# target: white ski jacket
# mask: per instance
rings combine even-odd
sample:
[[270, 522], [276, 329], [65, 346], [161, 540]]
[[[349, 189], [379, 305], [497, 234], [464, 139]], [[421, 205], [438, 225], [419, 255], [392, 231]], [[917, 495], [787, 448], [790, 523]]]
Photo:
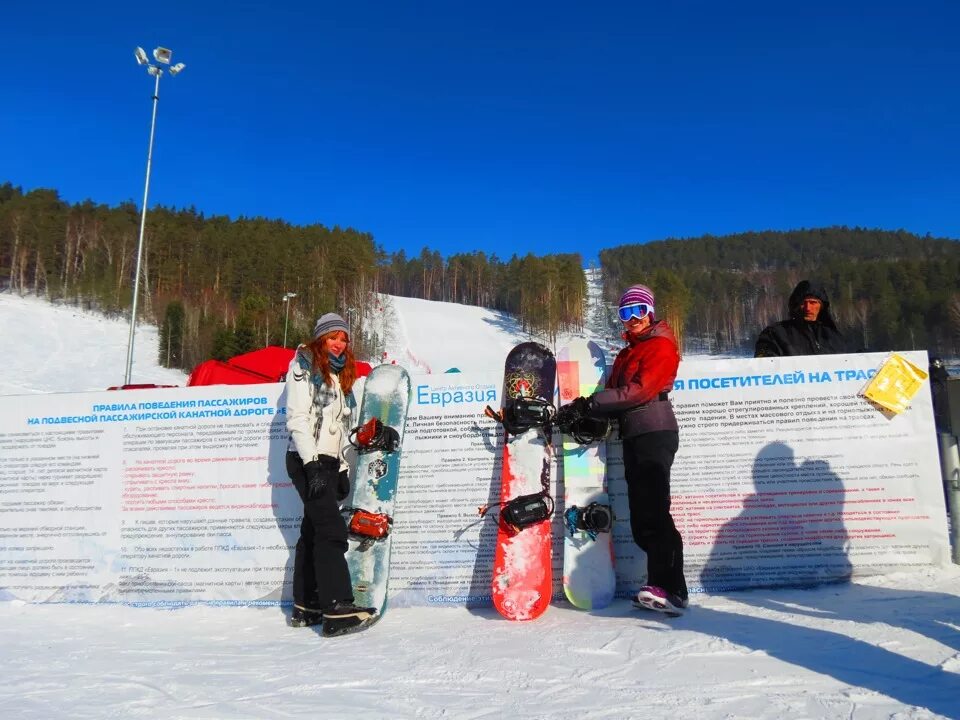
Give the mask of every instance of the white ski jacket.
[[352, 393], [343, 394], [338, 375], [331, 373], [332, 386], [326, 385], [320, 377], [316, 383], [311, 370], [310, 351], [300, 345], [289, 366], [286, 382], [287, 403], [286, 408], [287, 418], [286, 427], [290, 434], [287, 451], [296, 451], [304, 463], [317, 459], [320, 454], [339, 458], [341, 471], [349, 468], [343, 453], [348, 442], [351, 411], [355, 404]]

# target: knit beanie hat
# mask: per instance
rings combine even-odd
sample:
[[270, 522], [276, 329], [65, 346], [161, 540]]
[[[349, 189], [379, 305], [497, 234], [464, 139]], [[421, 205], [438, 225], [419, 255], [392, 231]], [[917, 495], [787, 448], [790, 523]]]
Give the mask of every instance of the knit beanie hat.
[[335, 313], [328, 313], [321, 316], [316, 322], [313, 333], [313, 338], [317, 339], [326, 334], [337, 331], [342, 331], [350, 335], [350, 330], [345, 320], [339, 315]]
[[622, 295], [619, 302], [619, 308], [644, 303], [650, 306], [652, 316], [654, 305], [654, 295], [651, 289], [644, 285], [638, 284], [629, 287]]

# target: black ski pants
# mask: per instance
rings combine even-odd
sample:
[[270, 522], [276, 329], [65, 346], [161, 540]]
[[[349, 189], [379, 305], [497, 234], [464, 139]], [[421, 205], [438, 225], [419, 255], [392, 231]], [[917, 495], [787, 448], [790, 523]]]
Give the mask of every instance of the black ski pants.
[[304, 505], [300, 534], [295, 550], [293, 580], [293, 598], [295, 604], [305, 609], [320, 610], [339, 600], [353, 602], [352, 584], [345, 555], [348, 546], [346, 524], [339, 510], [335, 495], [338, 477], [338, 463], [330, 463], [329, 471], [330, 475], [322, 492], [318, 496], [310, 497], [302, 460], [296, 452], [288, 452], [286, 456], [286, 469]]
[[670, 470], [679, 444], [678, 431], [653, 431], [623, 440], [624, 463], [629, 505], [631, 529], [634, 541], [647, 555], [648, 584], [659, 587], [684, 599], [688, 596], [683, 570], [683, 542], [670, 513]]

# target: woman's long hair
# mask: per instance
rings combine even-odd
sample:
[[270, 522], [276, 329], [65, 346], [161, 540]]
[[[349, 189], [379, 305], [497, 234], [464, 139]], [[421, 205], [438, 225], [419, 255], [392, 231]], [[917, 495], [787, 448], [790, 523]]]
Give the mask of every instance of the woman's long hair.
[[306, 344], [313, 356], [312, 369], [313, 374], [320, 373], [328, 386], [332, 385], [331, 371], [328, 351], [324, 348], [324, 344], [327, 339], [341, 334], [348, 342], [344, 352], [346, 356], [346, 364], [339, 373], [340, 385], [344, 393], [349, 393], [357, 377], [356, 362], [349, 344], [349, 338], [345, 332], [340, 329], [324, 334]]

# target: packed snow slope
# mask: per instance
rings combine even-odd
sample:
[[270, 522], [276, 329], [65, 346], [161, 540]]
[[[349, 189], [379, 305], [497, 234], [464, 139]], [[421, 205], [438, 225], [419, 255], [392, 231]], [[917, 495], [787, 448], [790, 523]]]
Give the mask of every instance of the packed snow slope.
[[405, 365], [413, 372], [441, 373], [453, 368], [466, 371], [501, 367], [508, 351], [521, 341], [536, 340], [556, 351], [572, 338], [580, 337], [598, 341], [608, 353], [614, 353], [619, 347], [619, 339], [607, 321], [613, 309], [605, 307], [602, 301], [601, 277], [597, 270], [586, 270], [587, 292], [584, 329], [561, 334], [552, 345], [548, 339], [524, 332], [514, 315], [473, 306], [393, 296], [382, 296], [372, 315], [377, 332], [386, 339], [386, 351], [381, 359]]
[[[673, 620], [633, 608], [623, 600], [602, 611], [582, 612], [558, 601], [537, 621], [512, 624], [492, 610], [395, 608], [366, 633], [325, 640], [313, 629], [292, 629], [285, 624], [287, 610], [276, 607], [227, 608], [195, 606], [172, 610], [106, 606], [0, 604], [0, 717], [24, 719], [165, 718], [466, 719], [514, 717], [582, 720], [621, 719], [822, 718], [854, 720], [960, 717], [960, 567], [950, 567], [807, 590], [770, 590], [695, 596], [687, 615]], [[100, 389], [122, 382], [128, 325], [0, 293], [0, 328], [8, 353], [0, 373], [0, 392], [16, 394]], [[413, 370], [428, 364], [434, 372], [500, 361], [506, 348], [524, 337], [508, 317], [470, 307], [396, 298], [394, 304], [397, 332], [389, 353]], [[156, 367], [156, 330], [140, 327], [134, 381], [183, 384], [184, 376]]]
[[422, 372], [442, 373], [452, 368], [463, 370], [481, 370], [502, 365], [504, 357], [513, 346], [528, 338], [520, 331], [513, 316], [479, 307], [392, 296], [383, 296], [382, 311], [385, 315], [381, 321], [385, 329], [386, 347], [384, 360], [404, 365], [413, 373]]
[[[0, 376], [0, 395], [30, 394], [40, 392], [73, 392], [105, 390], [110, 387], [124, 384], [129, 333], [129, 319], [109, 318], [99, 314], [85, 312], [69, 305], [54, 305], [33, 296], [22, 297], [15, 294], [0, 293], [0, 337], [5, 348], [4, 369]], [[183, 372], [160, 367], [158, 363], [158, 335], [156, 326], [138, 323], [134, 339], [133, 383], [146, 383], [162, 385], [185, 385], [187, 377]]]

